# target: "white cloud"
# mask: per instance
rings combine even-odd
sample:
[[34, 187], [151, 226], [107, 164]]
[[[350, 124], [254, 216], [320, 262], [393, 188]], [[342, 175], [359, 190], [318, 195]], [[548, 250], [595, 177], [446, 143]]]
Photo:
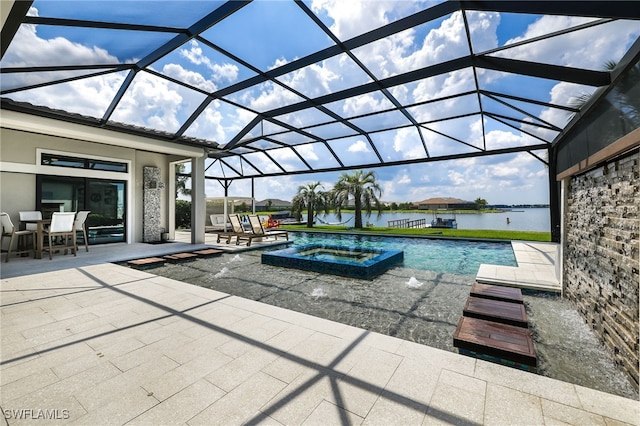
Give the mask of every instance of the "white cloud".
[[[473, 73], [470, 69], [464, 69], [422, 80], [418, 83], [412, 93], [413, 97], [412, 102], [418, 102], [435, 99], [455, 94], [463, 93], [475, 89], [475, 85]], [[452, 107], [456, 105], [451, 104]]]
[[[16, 42], [12, 43], [1, 62], [2, 67], [11, 67], [59, 65], [62, 57], [65, 64], [114, 64], [120, 61], [102, 48], [85, 46], [60, 37], [45, 40], [37, 35], [37, 25], [20, 25], [15, 38]], [[124, 73], [114, 73], [107, 75], [74, 81], [11, 94], [12, 99], [31, 103], [35, 105], [47, 106], [93, 117], [102, 117], [124, 79]], [[74, 77], [84, 73], [73, 71], [58, 71], [54, 73], [30, 73], [10, 75], [3, 75], [3, 86], [15, 87], [45, 83], [51, 80]], [[29, 12], [29, 16], [38, 16], [37, 9], [32, 7]]]
[[392, 105], [388, 99], [372, 93], [349, 98], [345, 100], [342, 108], [342, 112], [345, 117], [351, 117], [385, 109], [390, 108]]
[[521, 172], [518, 168], [511, 166], [498, 165], [500, 166], [494, 166], [492, 172], [492, 176], [503, 178], [514, 178], [519, 176]]
[[[582, 68], [602, 69], [605, 62], [611, 59], [617, 60], [623, 55], [631, 41], [635, 39], [640, 31], [640, 25], [635, 21], [616, 21], [611, 23], [571, 33], [545, 40], [527, 44], [523, 46], [506, 50], [504, 54], [520, 59], [550, 63]], [[516, 37], [506, 42], [505, 45], [562, 30], [593, 20], [589, 18], [547, 15], [542, 17], [530, 25], [522, 36]]]
[[411, 179], [408, 174], [408, 173], [405, 172], [398, 178], [397, 183], [401, 185], [411, 184]]
[[467, 179], [464, 174], [463, 174], [456, 170], [452, 169], [451, 168], [448, 172], [448, 177], [451, 183], [451, 185], [456, 186], [466, 185], [468, 183]]
[[395, 152], [400, 153], [403, 159], [409, 159], [422, 158], [426, 157], [426, 152], [417, 132], [412, 126], [411, 128], [405, 128], [397, 130], [393, 139], [393, 148]]
[[388, 23], [387, 13], [398, 3], [411, 3], [409, 2], [375, 1], [366, 1], [319, 0], [313, 0], [311, 7], [314, 12], [319, 13], [325, 12], [333, 21], [333, 25], [330, 26], [331, 31], [340, 39], [345, 40]]
[[212, 62], [209, 57], [205, 56], [197, 41], [191, 40], [189, 49], [181, 49], [180, 54], [194, 64], [207, 66], [212, 72], [211, 78], [215, 81], [226, 81], [233, 82], [237, 80], [239, 68], [236, 65], [229, 63], [220, 64]]
[[187, 70], [178, 64], [166, 64], [163, 68], [163, 72], [168, 76], [187, 83], [193, 86], [209, 92], [212, 92], [216, 90], [216, 85], [211, 81], [206, 79], [200, 73]]
[[527, 144], [523, 133], [519, 135], [508, 131], [497, 130], [493, 130], [487, 132], [485, 137], [487, 148], [491, 150], [512, 147], [522, 146]]
[[349, 146], [348, 151], [349, 152], [369, 152], [368, 146], [365, 142], [361, 140], [357, 140], [357, 141]]
[[282, 106], [300, 101], [301, 99], [291, 91], [285, 89], [278, 85], [268, 82], [261, 85], [259, 89], [247, 91], [241, 94], [240, 103], [247, 104], [253, 109], [259, 111], [267, 111]]
[[308, 161], [315, 161], [319, 160], [319, 158], [314, 149], [313, 145], [309, 144], [307, 145], [301, 145], [295, 148], [297, 149], [297, 150], [304, 159]]
[[168, 81], [154, 77], [146, 73], [138, 73], [134, 81], [114, 112], [113, 119], [116, 121], [166, 130], [178, 127], [179, 125], [176, 115], [177, 111], [183, 100], [179, 93], [169, 88]]
[[210, 139], [218, 142], [226, 140], [226, 133], [224, 128], [222, 125], [223, 117], [219, 110], [212, 108], [207, 108], [195, 123], [190, 127], [193, 127], [188, 130], [194, 134], [208, 134]]
[[501, 21], [501, 17], [499, 13], [495, 12], [477, 11], [467, 11], [467, 18], [472, 39], [473, 50], [476, 53], [491, 49], [498, 46], [497, 29]]
[[279, 78], [282, 82], [312, 98], [331, 92], [331, 82], [341, 78], [338, 74], [332, 70], [324, 66], [314, 64], [290, 74]]
[[[67, 64], [112, 64], [121, 62], [117, 58], [105, 50], [96, 46], [91, 47], [76, 43], [62, 37], [57, 37], [45, 40], [37, 35], [37, 25], [26, 24], [20, 26], [14, 38], [20, 42], [12, 43], [2, 59], [2, 67], [23, 67], [36, 65], [40, 66], [51, 65], [60, 65], [61, 59]], [[37, 9], [31, 7], [29, 15], [38, 16]]]

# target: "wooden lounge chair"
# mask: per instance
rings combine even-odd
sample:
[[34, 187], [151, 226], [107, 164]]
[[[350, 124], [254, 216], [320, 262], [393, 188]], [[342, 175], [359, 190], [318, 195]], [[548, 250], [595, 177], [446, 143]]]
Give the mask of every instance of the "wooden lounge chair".
[[273, 237], [277, 240], [279, 236], [283, 236], [288, 241], [288, 232], [283, 230], [273, 231], [265, 231], [259, 218], [257, 215], [249, 215], [249, 220], [251, 227], [251, 233], [237, 236], [237, 244], [239, 244], [241, 240], [247, 240], [247, 246], [251, 246], [250, 245], [253, 239]]
[[[219, 232], [217, 235], [217, 243], [220, 243], [221, 239], [226, 239], [226, 242], [228, 245], [233, 237], [242, 237], [246, 235], [251, 235], [251, 232], [245, 231], [243, 226], [240, 220], [240, 217], [236, 214], [230, 214], [229, 217], [229, 222], [231, 223], [232, 231], [230, 232]], [[235, 243], [239, 245], [239, 240]]]

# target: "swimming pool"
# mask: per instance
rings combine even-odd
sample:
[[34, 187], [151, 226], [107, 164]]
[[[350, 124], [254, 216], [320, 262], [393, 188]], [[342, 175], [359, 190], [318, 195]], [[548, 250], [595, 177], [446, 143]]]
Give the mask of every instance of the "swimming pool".
[[[510, 243], [496, 243], [437, 239], [372, 237], [291, 232], [290, 238], [295, 246], [321, 241], [351, 246], [401, 248], [405, 250], [405, 262], [370, 280], [357, 279], [261, 264], [262, 249], [253, 250], [179, 264], [170, 264], [150, 271], [155, 274], [249, 299], [300, 312], [453, 352], [453, 335], [480, 263], [514, 265], [515, 259]], [[637, 399], [638, 393], [630, 384], [569, 302], [557, 296], [526, 295], [525, 300], [531, 328], [534, 332], [539, 374], [612, 393]]]
[[397, 237], [387, 237], [305, 232], [290, 232], [290, 240], [297, 246], [311, 244], [321, 244], [346, 247], [355, 246], [367, 249], [383, 249], [404, 251], [404, 268], [462, 275], [475, 275], [481, 263], [509, 266], [518, 266], [510, 242], [495, 242]]

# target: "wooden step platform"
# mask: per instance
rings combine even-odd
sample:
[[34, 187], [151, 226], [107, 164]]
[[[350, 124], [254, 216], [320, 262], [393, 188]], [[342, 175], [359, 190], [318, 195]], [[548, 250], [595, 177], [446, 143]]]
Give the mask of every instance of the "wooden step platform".
[[161, 266], [165, 266], [164, 265], [166, 261], [164, 258], [154, 257], [146, 258], [131, 260], [127, 262], [128, 266], [138, 269], [147, 269]]
[[523, 302], [522, 291], [518, 288], [494, 285], [486, 284], [475, 282], [472, 286], [470, 293], [471, 296], [489, 299], [522, 304]]
[[498, 322], [514, 326], [528, 328], [528, 321], [525, 308], [523, 304], [513, 303], [481, 298], [470, 296], [466, 302], [463, 311], [464, 316], [490, 321]]
[[454, 347], [458, 348], [460, 353], [489, 361], [498, 363], [529, 371], [535, 372], [537, 368], [537, 358], [530, 330], [524, 328], [468, 317], [461, 317], [454, 334]]
[[199, 257], [206, 258], [221, 255], [225, 252], [224, 251], [219, 249], [215, 249], [211, 248], [213, 249], [205, 249], [191, 252]]
[[176, 254], [168, 255], [164, 256], [164, 259], [171, 263], [176, 263], [196, 260], [198, 257], [198, 255], [193, 253], [174, 253]]

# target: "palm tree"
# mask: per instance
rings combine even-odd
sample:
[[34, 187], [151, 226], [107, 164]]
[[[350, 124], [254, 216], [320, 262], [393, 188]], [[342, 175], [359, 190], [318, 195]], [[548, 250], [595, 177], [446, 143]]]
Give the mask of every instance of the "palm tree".
[[379, 185], [376, 181], [375, 173], [372, 171], [365, 172], [360, 169], [352, 174], [344, 173], [341, 175], [333, 190], [334, 204], [338, 220], [341, 220], [341, 210], [348, 205], [349, 197], [353, 195], [355, 206], [355, 228], [359, 229], [363, 228], [362, 221], [362, 213], [363, 209], [369, 216], [374, 206], [378, 212], [379, 217], [383, 207], [379, 200], [382, 195], [382, 191]]
[[[621, 132], [624, 134], [637, 128], [640, 124], [640, 111], [635, 107], [636, 103], [632, 100], [637, 99], [640, 76], [640, 65], [638, 63], [628, 70], [626, 76], [615, 85], [602, 101], [603, 105], [607, 105], [607, 108], [601, 108], [601, 110], [610, 109], [617, 112], [618, 121], [610, 121], [606, 124], [613, 127], [609, 130], [602, 130], [604, 134], [616, 135]], [[582, 109], [590, 99], [592, 95], [582, 94], [570, 99], [569, 106], [578, 109]], [[603, 70], [611, 72], [616, 68], [617, 62], [610, 60], [603, 65]], [[569, 119], [573, 118], [572, 114]]]
[[[583, 93], [573, 97], [569, 99], [568, 105], [573, 108], [580, 110], [590, 99], [593, 94]], [[604, 71], [608, 71], [610, 72], [614, 70], [618, 63], [612, 60], [609, 60], [604, 63], [603, 67], [602, 67]], [[569, 122], [573, 117], [573, 113], [568, 118]]]
[[327, 192], [321, 190], [323, 187], [320, 182], [315, 182], [299, 186], [297, 192], [292, 201], [292, 211], [295, 217], [299, 219], [301, 218], [302, 210], [307, 210], [307, 227], [312, 229], [316, 210], [324, 209], [325, 213], [328, 213], [330, 205], [329, 203], [330, 199]]

